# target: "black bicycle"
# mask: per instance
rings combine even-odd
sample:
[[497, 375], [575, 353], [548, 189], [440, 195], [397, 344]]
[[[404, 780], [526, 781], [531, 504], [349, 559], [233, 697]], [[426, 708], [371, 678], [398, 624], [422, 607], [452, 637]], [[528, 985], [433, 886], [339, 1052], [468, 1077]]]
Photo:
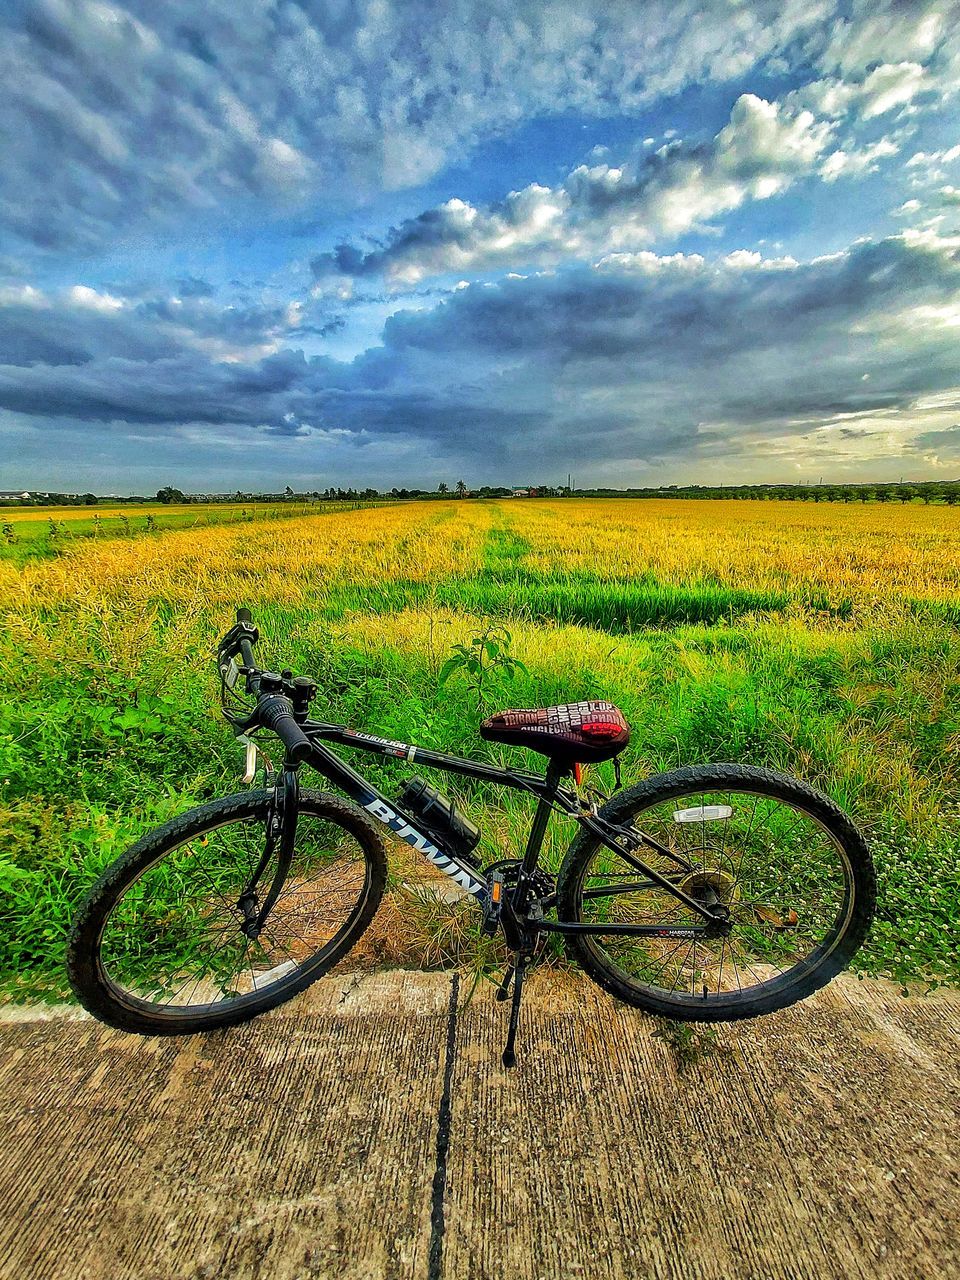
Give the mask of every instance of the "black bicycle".
[[[478, 902], [484, 934], [501, 933], [513, 958], [496, 996], [513, 999], [503, 1063], [512, 1066], [524, 975], [554, 933], [589, 976], [619, 1000], [671, 1019], [710, 1021], [746, 1018], [783, 1008], [816, 991], [847, 965], [867, 934], [876, 901], [875, 877], [866, 843], [849, 818], [828, 798], [790, 776], [731, 763], [682, 768], [623, 789], [602, 804], [582, 783], [582, 765], [618, 759], [631, 734], [622, 712], [605, 700], [501, 713], [486, 720], [479, 731], [486, 740], [530, 748], [548, 759], [543, 776], [453, 756], [311, 719], [309, 707], [318, 687], [311, 678], [258, 670], [252, 652], [259, 633], [243, 608], [217, 648], [224, 711], [247, 751], [245, 782], [253, 782], [261, 752], [253, 734], [273, 732], [286, 749], [281, 769], [267, 765], [266, 786], [205, 803], [144, 836], [104, 872], [79, 909], [68, 949], [68, 977], [81, 1003], [98, 1018], [121, 1029], [148, 1034], [190, 1034], [250, 1019], [299, 993], [343, 959], [368, 927], [381, 901], [388, 872], [382, 826], [421, 853]], [[386, 797], [324, 744], [333, 743], [531, 793], [538, 801], [523, 856], [481, 867], [476, 852], [481, 832], [454, 805], [418, 776], [407, 782], [396, 800]], [[544, 835], [553, 809], [574, 820], [580, 827], [555, 880], [540, 863]], [[300, 788], [299, 773], [307, 763], [351, 798]]]

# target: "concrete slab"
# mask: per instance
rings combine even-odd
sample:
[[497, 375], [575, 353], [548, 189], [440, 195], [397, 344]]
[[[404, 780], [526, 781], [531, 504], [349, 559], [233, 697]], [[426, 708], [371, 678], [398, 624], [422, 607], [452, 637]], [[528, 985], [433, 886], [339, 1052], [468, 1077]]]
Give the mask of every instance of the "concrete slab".
[[485, 1280], [675, 1278], [679, 1280], [821, 1280], [829, 1278], [925, 1277], [960, 1274], [960, 1205], [956, 1143], [960, 1117], [958, 995], [904, 1001], [885, 985], [842, 979], [800, 1006], [763, 1019], [719, 1028], [720, 1052], [682, 1072], [652, 1021], [579, 984], [558, 1001], [545, 974], [533, 978], [523, 1027], [523, 1058], [514, 1074], [498, 1068], [505, 1014], [484, 998], [459, 1013], [444, 1246], [445, 1274]]
[[183, 1040], [133, 1037], [107, 1030], [95, 1022], [17, 1021], [0, 1025], [0, 1275], [6, 1280], [102, 1280], [228, 1277], [342, 1277], [346, 1280], [381, 1280], [426, 1274], [437, 1113], [441, 1094], [450, 979], [444, 975], [377, 974], [327, 980], [306, 997], [237, 1030]]
[[530, 979], [516, 1072], [499, 1067], [507, 1014], [486, 983], [451, 1016], [449, 975], [391, 972], [330, 976], [296, 1001], [241, 1029], [183, 1040], [126, 1037], [62, 1010], [21, 1010], [0, 1015], [0, 1276], [5, 1280], [171, 1280], [178, 1278], [496, 1280], [621, 1279], [772, 1280], [909, 1280], [960, 1273], [960, 1187], [954, 1141], [960, 1119], [960, 993], [906, 999], [884, 984], [840, 980], [804, 1005], [760, 1021], [720, 1028], [722, 1051], [683, 1071], [650, 1019], [619, 1006], [578, 977], [539, 972]]

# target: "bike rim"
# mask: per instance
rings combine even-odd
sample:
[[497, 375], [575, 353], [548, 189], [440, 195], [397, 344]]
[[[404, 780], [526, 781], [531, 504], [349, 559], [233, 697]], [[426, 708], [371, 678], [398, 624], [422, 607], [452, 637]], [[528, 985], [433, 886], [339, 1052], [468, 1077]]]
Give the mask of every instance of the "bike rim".
[[[304, 811], [299, 814], [296, 844], [288, 876], [257, 940], [248, 938], [240, 928], [245, 918], [238, 902], [265, 847], [266, 808], [242, 817], [228, 819], [178, 841], [149, 862], [123, 888], [106, 915], [98, 939], [98, 961], [103, 980], [119, 1003], [155, 1017], [174, 1019], [275, 1003], [277, 996], [323, 964], [362, 911], [370, 889], [370, 869], [363, 849], [353, 836], [338, 824]], [[277, 866], [275, 850], [258, 883], [259, 902], [265, 897]]]
[[[845, 933], [853, 910], [853, 869], [842, 843], [826, 824], [798, 802], [744, 787], [688, 789], [650, 804], [632, 816], [631, 823], [685, 863], [686, 867], [645, 846], [635, 856], [703, 902], [718, 900], [730, 911], [731, 925], [727, 935], [655, 938], [587, 936], [581, 942], [614, 977], [641, 993], [688, 1008], [745, 1003], [792, 986], [826, 961]], [[630, 923], [682, 930], [702, 928], [704, 918], [602, 845], [587, 859], [575, 889], [579, 920], [590, 923]]]

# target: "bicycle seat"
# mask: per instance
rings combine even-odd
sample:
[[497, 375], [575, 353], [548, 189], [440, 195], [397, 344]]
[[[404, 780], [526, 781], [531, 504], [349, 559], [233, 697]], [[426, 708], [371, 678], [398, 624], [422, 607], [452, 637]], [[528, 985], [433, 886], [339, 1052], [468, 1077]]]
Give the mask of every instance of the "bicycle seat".
[[547, 756], [575, 763], [595, 763], [613, 758], [626, 747], [630, 739], [630, 728], [621, 711], [608, 701], [584, 701], [544, 708], [505, 710], [485, 719], [480, 726], [480, 736], [487, 740], [526, 747]]

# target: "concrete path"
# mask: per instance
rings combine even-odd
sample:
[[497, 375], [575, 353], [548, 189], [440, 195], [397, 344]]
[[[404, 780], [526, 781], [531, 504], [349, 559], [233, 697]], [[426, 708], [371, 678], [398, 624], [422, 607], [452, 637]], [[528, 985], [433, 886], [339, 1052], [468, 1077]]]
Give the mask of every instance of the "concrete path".
[[797, 1009], [720, 1030], [721, 1052], [678, 1072], [675, 1055], [645, 1016], [619, 1007], [581, 980], [542, 974], [530, 979], [517, 1071], [499, 1067], [506, 1015], [487, 985], [454, 1011], [451, 976], [392, 972], [327, 978], [296, 1002], [238, 1030], [185, 1040], [143, 1039], [114, 1033], [70, 1011], [8, 1010], [0, 1023], [0, 1270], [3, 1280], [264, 1279], [595, 1280], [768, 1280], [926, 1278], [960, 1275], [958, 993], [903, 999], [889, 986], [842, 979]]

